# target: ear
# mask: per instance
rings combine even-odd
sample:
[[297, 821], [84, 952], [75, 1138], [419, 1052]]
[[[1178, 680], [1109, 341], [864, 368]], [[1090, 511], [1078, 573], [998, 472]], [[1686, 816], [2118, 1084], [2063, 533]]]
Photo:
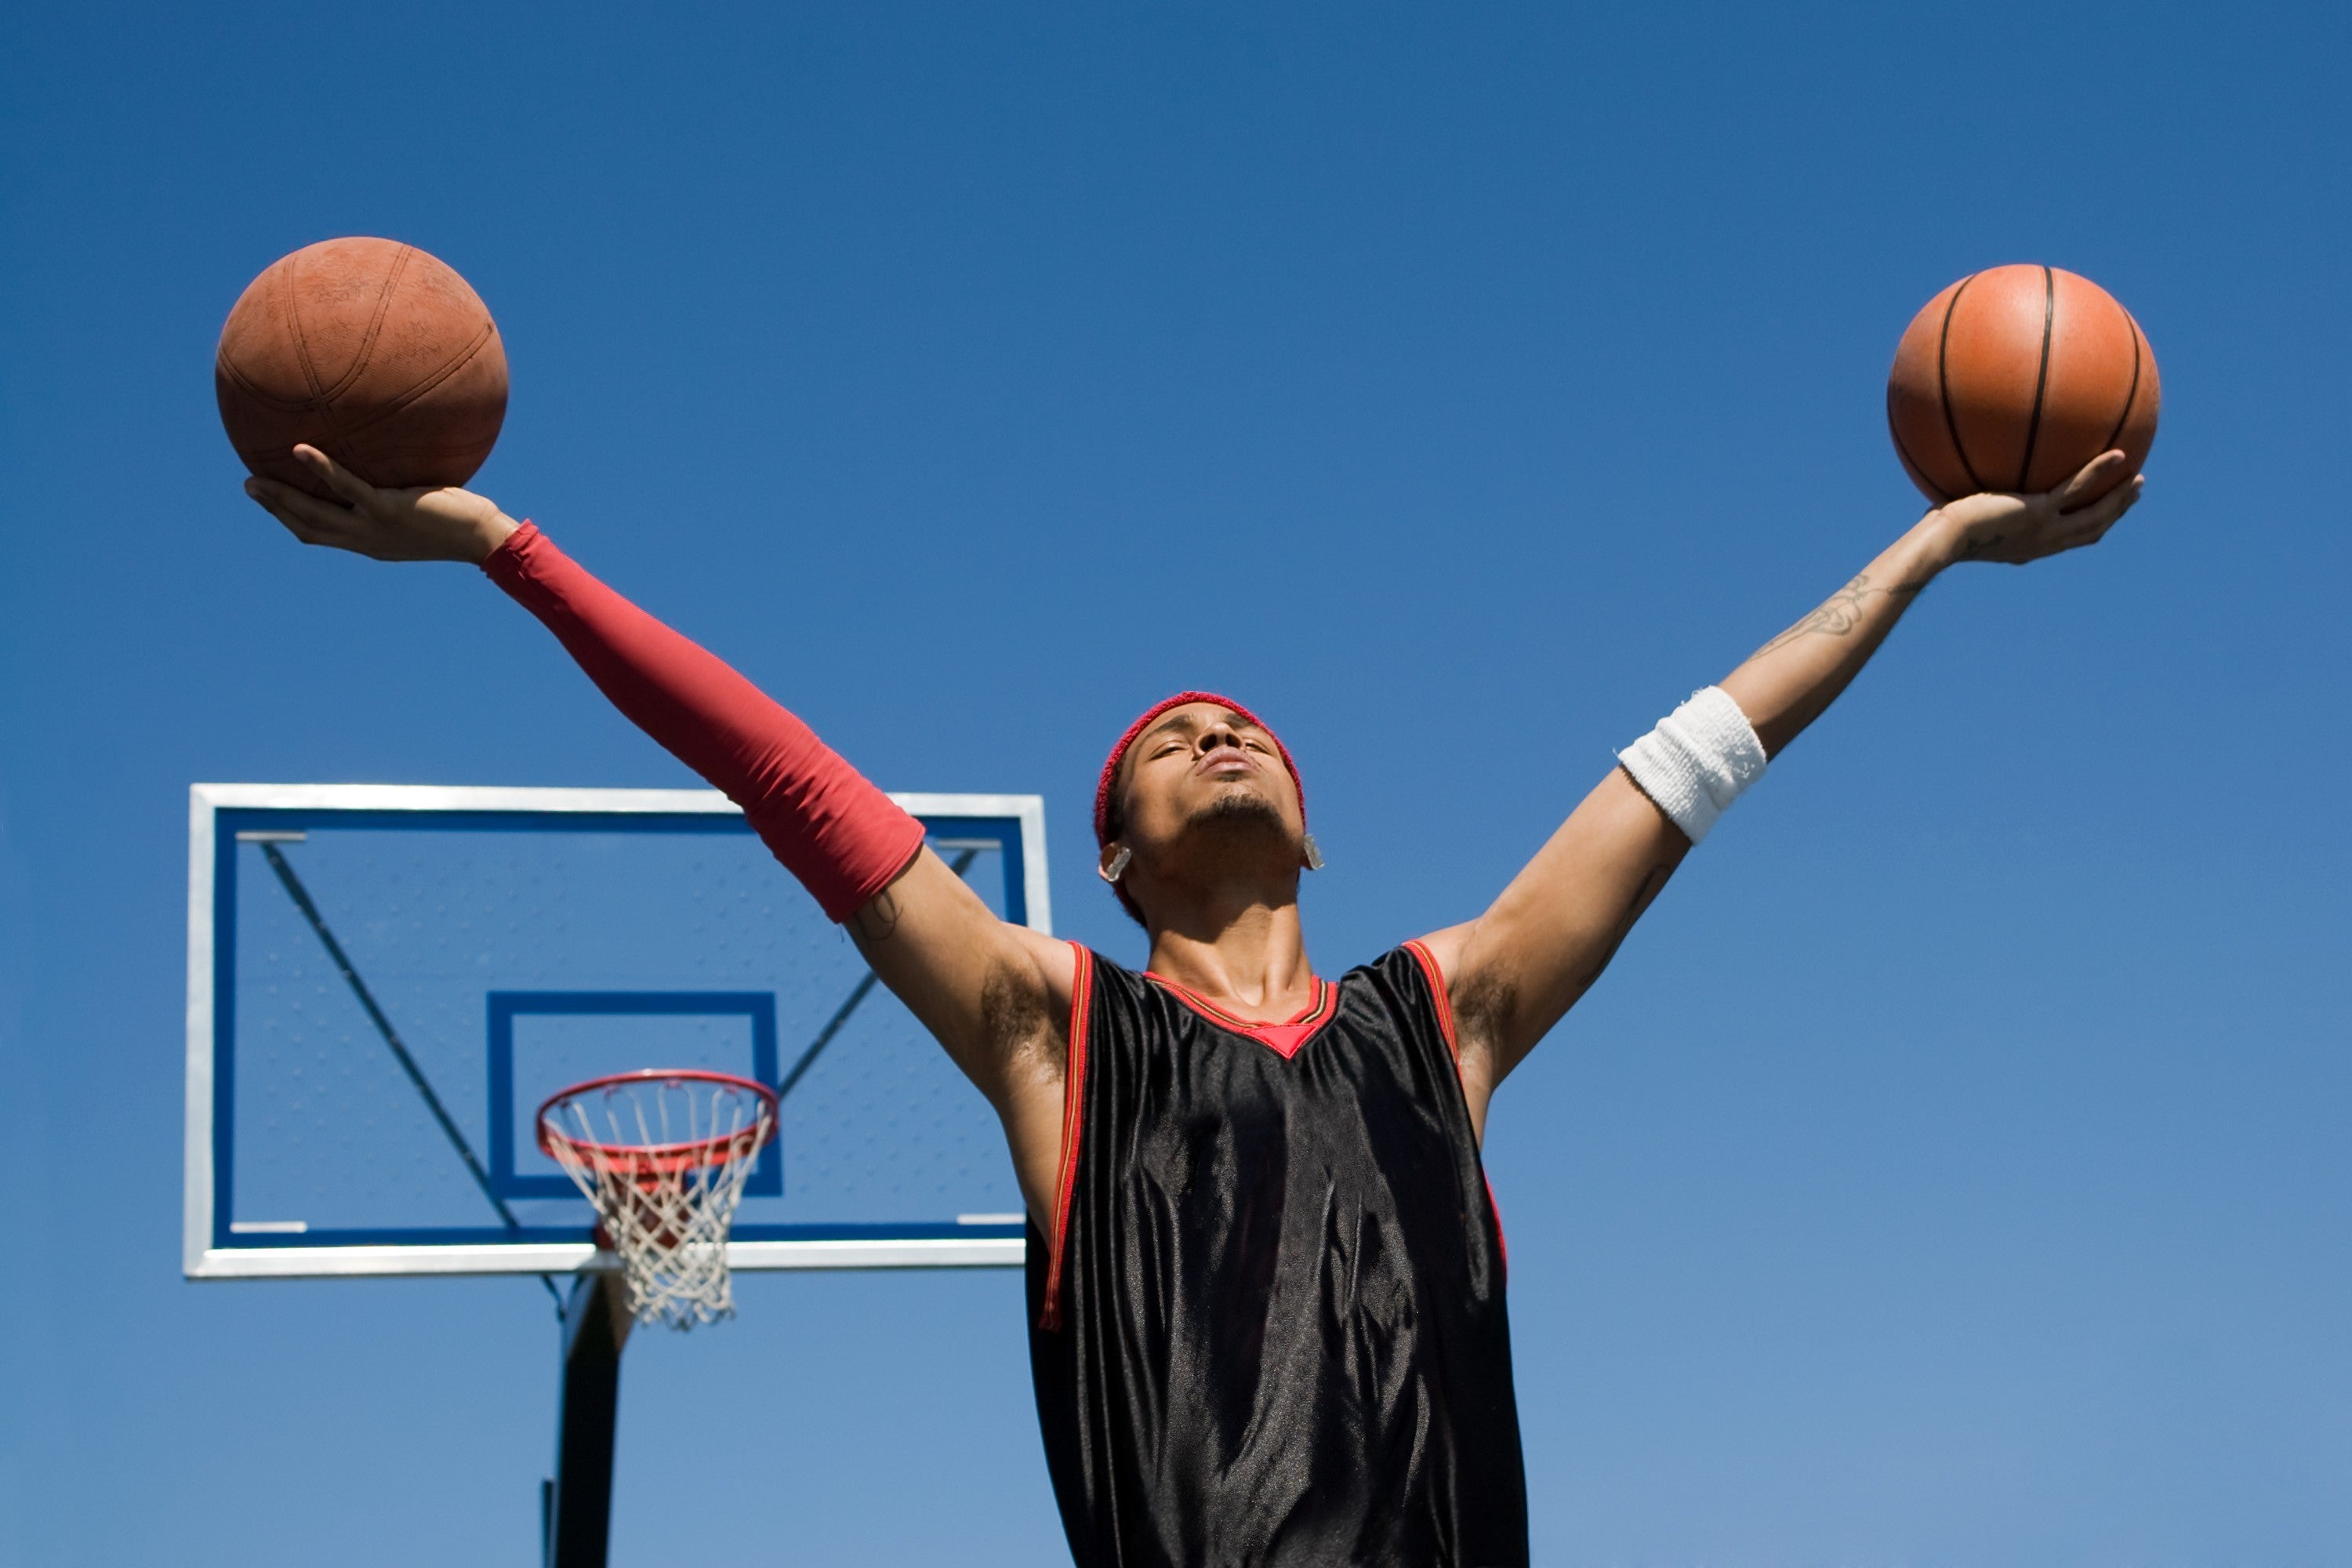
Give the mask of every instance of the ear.
[[1113, 844], [1103, 847], [1097, 867], [1097, 874], [1106, 883], [1116, 884], [1123, 874], [1132, 858], [1132, 851], [1128, 846]]

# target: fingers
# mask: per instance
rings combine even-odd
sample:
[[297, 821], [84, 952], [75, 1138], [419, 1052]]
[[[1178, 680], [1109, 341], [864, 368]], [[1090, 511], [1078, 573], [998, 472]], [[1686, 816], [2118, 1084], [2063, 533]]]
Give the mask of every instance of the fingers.
[[258, 477], [248, 479], [244, 487], [247, 494], [304, 543], [352, 550], [360, 549], [360, 519], [351, 509], [326, 501], [279, 481]]
[[2145, 482], [2143, 476], [2135, 476], [2128, 481], [2120, 485], [2078, 513], [2066, 515], [2062, 521], [2064, 526], [2056, 545], [2057, 552], [2081, 548], [2099, 542], [2139, 499]]
[[371, 508], [378, 496], [375, 487], [352, 474], [317, 447], [307, 444], [298, 444], [292, 448], [295, 458], [352, 507]]
[[2064, 514], [2064, 519], [2069, 524], [2094, 529], [2102, 533], [2117, 521], [2138, 500], [2145, 483], [2145, 477], [2137, 475], [2127, 481], [2116, 486], [2077, 512]]
[[2052, 494], [2056, 510], [2062, 514], [2071, 512], [2113, 491], [2128, 459], [2121, 450], [2110, 449], [2095, 458]]

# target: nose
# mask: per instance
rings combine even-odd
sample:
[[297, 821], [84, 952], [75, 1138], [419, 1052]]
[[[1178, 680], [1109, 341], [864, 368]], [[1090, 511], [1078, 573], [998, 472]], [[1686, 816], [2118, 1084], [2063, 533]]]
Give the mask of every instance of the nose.
[[1221, 721], [1209, 725], [1202, 730], [1196, 742], [1198, 755], [1205, 756], [1221, 748], [1241, 749], [1237, 729], [1228, 721]]

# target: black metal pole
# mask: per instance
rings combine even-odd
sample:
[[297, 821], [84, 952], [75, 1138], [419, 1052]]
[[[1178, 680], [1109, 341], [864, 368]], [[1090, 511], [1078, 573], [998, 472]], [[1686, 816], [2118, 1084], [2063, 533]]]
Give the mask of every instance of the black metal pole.
[[543, 1568], [607, 1568], [620, 1360], [632, 1324], [625, 1279], [617, 1271], [594, 1271], [577, 1277], [565, 1312], [555, 1475], [542, 1489]]

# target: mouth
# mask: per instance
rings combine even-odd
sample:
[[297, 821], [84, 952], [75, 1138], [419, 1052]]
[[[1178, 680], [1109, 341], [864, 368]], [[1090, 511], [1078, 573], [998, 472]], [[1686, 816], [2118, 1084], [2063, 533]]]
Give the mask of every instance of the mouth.
[[1239, 747], [1225, 746], [1214, 749], [1202, 757], [1195, 765], [1195, 775], [1215, 778], [1235, 778], [1247, 776], [1256, 771], [1256, 763]]

